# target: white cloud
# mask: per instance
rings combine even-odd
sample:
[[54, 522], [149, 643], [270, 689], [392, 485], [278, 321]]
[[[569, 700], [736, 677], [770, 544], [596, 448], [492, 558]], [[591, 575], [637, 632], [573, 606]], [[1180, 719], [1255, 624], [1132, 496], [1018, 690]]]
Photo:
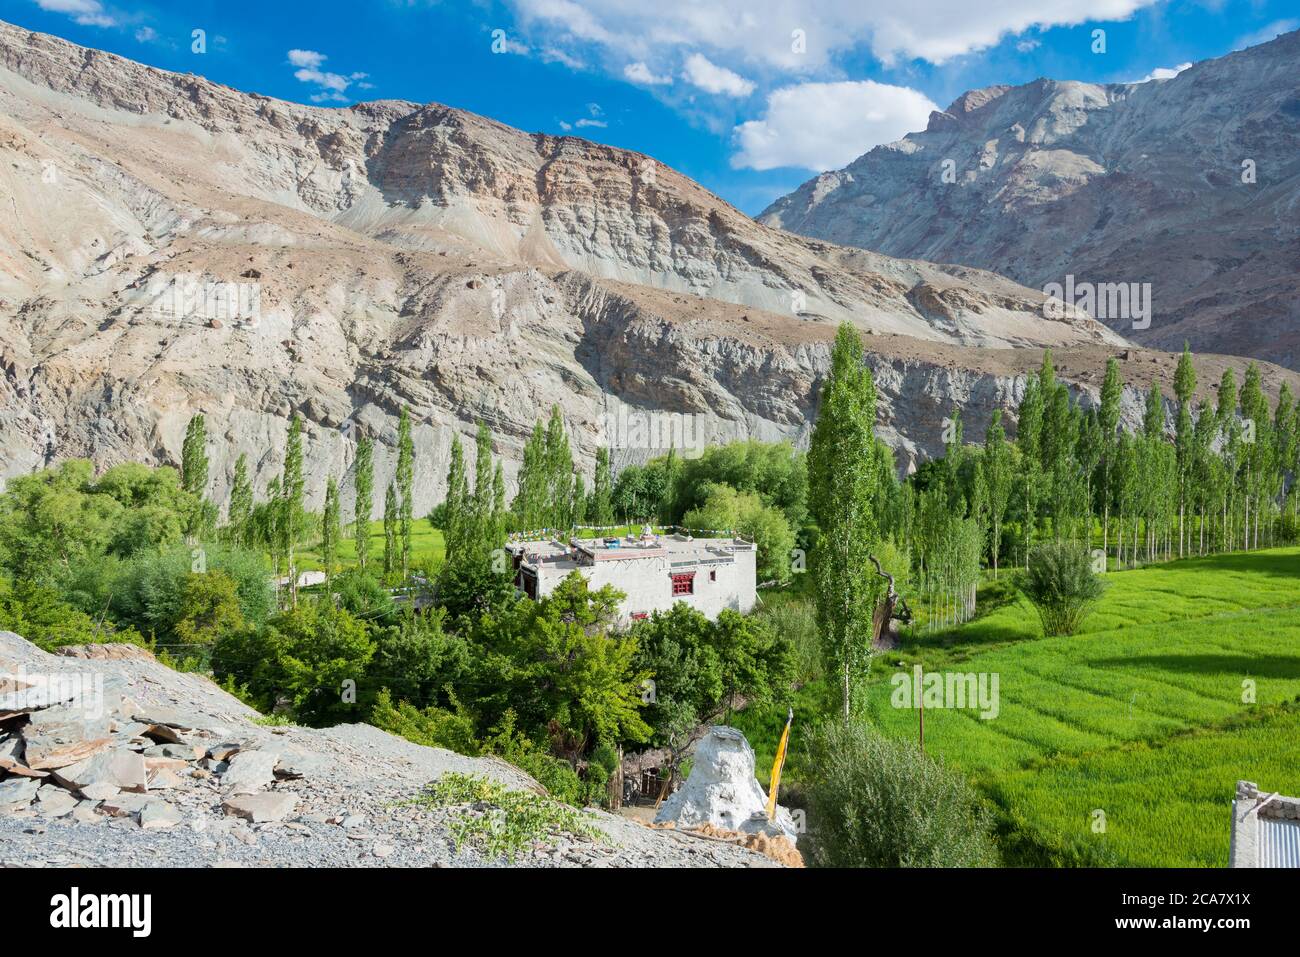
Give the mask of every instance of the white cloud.
[[1024, 38], [1016, 43], [1016, 51], [1023, 53], [1029, 53], [1041, 46], [1041, 40], [1034, 38]]
[[700, 54], [691, 54], [685, 61], [683, 78], [692, 84], [710, 93], [738, 97], [748, 96], [755, 88], [755, 84], [730, 70], [719, 66]]
[[289, 62], [294, 66], [314, 69], [319, 68], [327, 57], [320, 53], [312, 50], [290, 49], [287, 55]]
[[[1000, 0], [995, 5], [964, 0], [754, 0], [655, 0], [508, 0], [519, 13], [521, 23], [577, 44], [595, 44], [618, 56], [618, 62], [664, 60], [669, 54], [705, 50], [713, 61], [758, 63], [801, 72], [823, 66], [833, 52], [864, 46], [884, 62], [917, 58], [937, 63], [998, 44], [1004, 37], [1055, 26], [1124, 19], [1159, 0]], [[801, 53], [791, 39], [794, 30], [802, 30], [807, 44]]]
[[361, 89], [373, 89], [373, 84], [366, 82], [369, 74], [358, 71], [346, 75], [319, 69], [328, 56], [315, 51], [294, 48], [288, 51], [287, 58], [290, 64], [299, 67], [294, 73], [295, 78], [302, 82], [314, 85], [319, 89], [309, 97], [312, 102], [350, 102], [351, 98], [345, 94], [354, 83]]
[[573, 70], [581, 70], [585, 68], [585, 64], [582, 60], [554, 47], [546, 47], [541, 54], [542, 61], [548, 63], [559, 63]]
[[776, 90], [769, 96], [765, 117], [736, 126], [733, 138], [738, 149], [731, 161], [732, 167], [762, 170], [791, 166], [820, 171], [842, 167], [878, 144], [896, 141], [908, 132], [925, 128], [930, 113], [940, 108], [917, 90], [863, 80], [859, 82], [805, 83]]
[[1300, 19], [1281, 19], [1268, 24], [1262, 28], [1244, 36], [1238, 39], [1233, 49], [1240, 50], [1271, 41], [1281, 34], [1291, 32], [1300, 28]]
[[145, 26], [136, 30], [134, 36], [138, 43], [149, 43], [157, 40], [159, 34], [151, 27]]
[[576, 121], [574, 125], [578, 128], [607, 128], [608, 124], [606, 121], [588, 118], [584, 118]]
[[77, 23], [90, 26], [109, 27], [116, 25], [116, 19], [107, 13], [99, 0], [36, 0], [37, 6], [46, 11], [66, 14], [74, 19]]
[[642, 85], [666, 85], [672, 82], [671, 76], [654, 74], [644, 62], [639, 61], [625, 66], [623, 70], [624, 77], [634, 83]]
[[1157, 68], [1141, 79], [1133, 82], [1140, 83], [1144, 83], [1153, 80], [1163, 80], [1170, 79], [1194, 65], [1190, 62], [1184, 62], [1172, 68]]

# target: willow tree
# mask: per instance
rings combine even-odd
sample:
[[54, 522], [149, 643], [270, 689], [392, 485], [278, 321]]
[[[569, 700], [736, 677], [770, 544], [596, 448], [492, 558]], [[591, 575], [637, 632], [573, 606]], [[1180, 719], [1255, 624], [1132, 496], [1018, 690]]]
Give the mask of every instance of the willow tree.
[[839, 327], [832, 351], [830, 372], [822, 388], [820, 409], [808, 452], [809, 509], [820, 531], [812, 562], [818, 624], [828, 671], [840, 678], [843, 718], [850, 719], [854, 687], [866, 674], [872, 655], [874, 605], [881, 585], [870, 569], [870, 557], [877, 541], [876, 500], [878, 473], [874, 466], [878, 460], [874, 430], [877, 397], [872, 374], [865, 364], [861, 339], [852, 325], [844, 324]]

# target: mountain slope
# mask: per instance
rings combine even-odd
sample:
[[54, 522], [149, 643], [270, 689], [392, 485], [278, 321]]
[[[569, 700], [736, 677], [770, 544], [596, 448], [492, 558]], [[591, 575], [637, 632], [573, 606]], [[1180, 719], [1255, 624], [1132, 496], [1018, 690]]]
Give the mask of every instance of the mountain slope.
[[[1127, 342], [1086, 316], [1042, 317], [1040, 294], [983, 270], [900, 260], [794, 236], [756, 223], [685, 178], [643, 156], [575, 139], [528, 134], [449, 107], [386, 101], [330, 110], [271, 100], [0, 24], [0, 325], [0, 478], [72, 455], [176, 463], [187, 419], [200, 410], [208, 419], [213, 494], [222, 501], [237, 454], [247, 453], [260, 489], [278, 469], [289, 415], [304, 415], [308, 498], [318, 503], [328, 474], [346, 478], [360, 430], [378, 436], [376, 488], [384, 488], [393, 472], [396, 413], [407, 404], [416, 423], [416, 510], [431, 508], [440, 497], [452, 435], [470, 435], [479, 420], [491, 427], [509, 478], [534, 419], [559, 403], [584, 464], [593, 458], [602, 417], [617, 407], [695, 415], [703, 439], [806, 437], [836, 324], [850, 320], [870, 335], [872, 362], [883, 375], [884, 434], [909, 458], [939, 449], [942, 418], [975, 383], [999, 407], [1012, 403], [1036, 348], [1079, 352], [1093, 371]], [[635, 461], [666, 449], [621, 448], [615, 462]], [[1165, 375], [1158, 362], [1141, 374]]]
[[1039, 289], [1072, 274], [1078, 282], [1151, 282], [1153, 311], [1149, 329], [1134, 329], [1126, 319], [1108, 320], [1114, 329], [1146, 345], [1175, 350], [1187, 338], [1194, 349], [1255, 356], [1300, 367], [1300, 48], [1300, 31], [1262, 45], [1197, 64], [1169, 80], [1104, 85], [1048, 80], [967, 92], [942, 113], [932, 113], [927, 130], [872, 150], [842, 170], [822, 174], [772, 205], [758, 219], [768, 225], [884, 253], [989, 268]]

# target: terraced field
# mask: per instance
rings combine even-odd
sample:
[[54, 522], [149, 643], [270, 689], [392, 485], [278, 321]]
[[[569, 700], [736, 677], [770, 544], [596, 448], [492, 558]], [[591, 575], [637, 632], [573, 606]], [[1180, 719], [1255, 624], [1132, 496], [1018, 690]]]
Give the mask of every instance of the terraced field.
[[[1082, 863], [1160, 866], [1222, 866], [1228, 861], [1229, 803], [1238, 779], [1254, 780], [1267, 790], [1300, 793], [1300, 549], [1290, 548], [1177, 562], [1107, 575], [1110, 588], [1080, 636], [1043, 639], [1032, 607], [999, 585], [983, 590], [980, 601], [992, 608], [966, 626], [912, 640], [876, 661], [870, 692], [870, 719], [889, 735], [917, 738], [917, 712], [891, 706], [891, 675], [912, 669], [998, 675], [1000, 704], [995, 718], [981, 719], [977, 710], [925, 710], [926, 751], [963, 770], [1000, 808], [1004, 847], [1009, 863]], [[769, 716], [751, 715], [745, 721], [760, 739], [760, 765]]]

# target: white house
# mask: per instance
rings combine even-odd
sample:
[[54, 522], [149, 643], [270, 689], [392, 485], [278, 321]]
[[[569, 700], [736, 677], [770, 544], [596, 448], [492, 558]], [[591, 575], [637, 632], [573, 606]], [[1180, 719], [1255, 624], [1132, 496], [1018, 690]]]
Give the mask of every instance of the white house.
[[1300, 798], [1262, 792], [1254, 782], [1238, 781], [1236, 798], [1232, 803], [1232, 819], [1230, 849], [1230, 866], [1234, 868], [1266, 867], [1271, 868], [1300, 868]]
[[669, 611], [677, 601], [684, 602], [714, 620], [723, 609], [750, 612], [756, 601], [756, 553], [754, 544], [737, 538], [694, 538], [683, 535], [654, 535], [647, 532], [637, 537], [584, 540], [514, 541], [505, 546], [514, 559], [516, 588], [534, 600], [548, 596], [574, 569], [580, 572], [594, 591], [608, 584], [627, 595], [619, 607], [621, 624], [647, 617], [653, 611]]

